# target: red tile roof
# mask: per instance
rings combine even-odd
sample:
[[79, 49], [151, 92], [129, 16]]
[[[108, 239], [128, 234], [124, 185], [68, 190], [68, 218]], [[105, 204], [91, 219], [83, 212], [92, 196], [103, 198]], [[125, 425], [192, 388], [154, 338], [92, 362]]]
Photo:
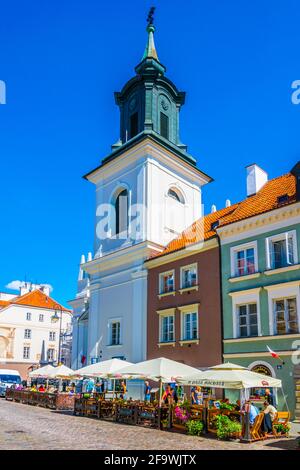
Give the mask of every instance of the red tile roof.
[[[249, 197], [238, 204], [238, 206], [234, 212], [220, 223], [220, 226], [229, 224], [270, 211], [291, 203], [296, 202], [296, 180], [295, 176], [289, 173], [273, 179], [267, 182], [257, 194]], [[285, 202], [279, 203], [277, 198], [287, 195]]]
[[[155, 258], [183, 249], [188, 246], [214, 237], [216, 234], [215, 230], [212, 226], [215, 222], [219, 221], [219, 227], [223, 226], [276, 209], [282, 206], [296, 202], [296, 177], [289, 173], [273, 179], [267, 182], [256, 195], [251, 196], [240, 202], [228, 207], [207, 215], [194, 222], [190, 227], [183, 231], [181, 235], [169, 243], [162, 252], [153, 256]], [[278, 198], [282, 196], [286, 196], [283, 201], [279, 202]]]
[[0, 301], [0, 308], [3, 308], [9, 305], [21, 305], [42, 308], [53, 310], [61, 310], [67, 312], [71, 312], [60, 304], [40, 290], [36, 289], [22, 296], [17, 296], [12, 299], [8, 301]]
[[167, 245], [163, 251], [153, 257], [156, 258], [162, 256], [166, 254], [180, 250], [186, 247], [199, 242], [207, 240], [216, 236], [216, 231], [212, 228], [212, 224], [224, 217], [231, 214], [236, 208], [237, 204], [231, 206], [212, 213], [205, 216], [199, 219], [195, 222], [189, 227], [185, 230], [184, 230], [180, 236], [173, 240]]

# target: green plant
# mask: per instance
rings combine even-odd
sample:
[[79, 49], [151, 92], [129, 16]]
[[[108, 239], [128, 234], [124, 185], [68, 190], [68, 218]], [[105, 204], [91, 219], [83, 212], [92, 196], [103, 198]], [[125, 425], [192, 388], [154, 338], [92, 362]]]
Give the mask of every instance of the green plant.
[[286, 434], [288, 434], [290, 430], [290, 424], [278, 423], [279, 424], [274, 424], [274, 428], [275, 428], [277, 433]]
[[169, 424], [169, 420], [167, 419], [162, 419], [161, 421], [161, 425], [163, 429], [166, 429], [167, 428]]
[[241, 433], [242, 428], [241, 424], [235, 421], [232, 421], [228, 416], [224, 415], [218, 415], [216, 419], [217, 435], [218, 439], [227, 439], [233, 436]]
[[235, 409], [235, 405], [234, 404], [224, 403], [220, 403], [220, 409], [228, 410], [231, 411]]
[[187, 432], [190, 435], [196, 436], [200, 436], [203, 430], [204, 426], [202, 421], [198, 420], [190, 420], [186, 422]]

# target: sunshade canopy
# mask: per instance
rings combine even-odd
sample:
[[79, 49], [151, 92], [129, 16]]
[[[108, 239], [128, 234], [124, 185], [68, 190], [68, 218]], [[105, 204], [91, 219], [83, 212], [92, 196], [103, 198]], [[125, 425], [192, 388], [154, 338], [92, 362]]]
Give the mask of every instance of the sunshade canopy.
[[48, 374], [55, 369], [52, 365], [48, 364], [48, 365], [42, 367], [34, 370], [29, 373], [29, 376], [34, 378], [35, 377], [48, 377]]
[[75, 371], [74, 374], [84, 377], [101, 377], [103, 378], [110, 377], [117, 371], [122, 370], [122, 368], [133, 365], [133, 364], [127, 361], [122, 360], [118, 359], [111, 359], [104, 361], [95, 363], [82, 368]]
[[48, 374], [48, 378], [56, 378], [67, 379], [75, 376], [75, 374], [73, 370], [63, 365], [60, 366], [56, 367]]
[[270, 377], [265, 375], [250, 371], [250, 370], [242, 366], [230, 363], [225, 363], [210, 368], [202, 372], [198, 371], [196, 374], [190, 375], [178, 380], [179, 383], [186, 385], [197, 385], [206, 387], [236, 389], [244, 389], [257, 387], [261, 388], [274, 387], [281, 387], [281, 380]]
[[165, 383], [175, 381], [179, 378], [182, 378], [188, 375], [193, 375], [200, 371], [197, 369], [179, 362], [164, 358], [157, 358], [150, 360], [144, 361], [130, 366], [116, 372], [115, 376], [130, 378], [135, 379], [153, 379], [151, 380], [161, 381]]

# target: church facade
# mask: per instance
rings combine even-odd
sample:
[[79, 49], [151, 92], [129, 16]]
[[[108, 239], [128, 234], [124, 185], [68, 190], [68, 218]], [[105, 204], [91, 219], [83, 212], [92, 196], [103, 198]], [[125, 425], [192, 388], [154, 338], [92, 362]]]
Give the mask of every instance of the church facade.
[[181, 144], [179, 130], [179, 113], [185, 99], [185, 93], [178, 90], [174, 83], [165, 76], [166, 69], [159, 61], [154, 43], [154, 27], [151, 21], [147, 27], [148, 39], [142, 60], [135, 69], [136, 75], [126, 83], [121, 92], [115, 93], [115, 99], [120, 111], [120, 138], [112, 147], [112, 151], [97, 168], [88, 173], [85, 178], [96, 186], [96, 215], [94, 253], [88, 262], [82, 263], [81, 268], [88, 278], [82, 292], [71, 303], [74, 309], [75, 326], [73, 330], [73, 368], [109, 358], [122, 358], [132, 362], [137, 362], [146, 359], [147, 331], [147, 271], [143, 262], [150, 257], [161, 252], [166, 245], [202, 214], [201, 187], [211, 181], [210, 177], [197, 168], [195, 159], [188, 154], [186, 145]]

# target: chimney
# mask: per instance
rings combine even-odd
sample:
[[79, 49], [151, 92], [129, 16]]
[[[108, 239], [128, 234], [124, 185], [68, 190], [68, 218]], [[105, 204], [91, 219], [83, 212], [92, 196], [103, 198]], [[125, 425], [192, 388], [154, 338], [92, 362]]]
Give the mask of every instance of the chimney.
[[93, 261], [92, 260], [92, 254], [93, 253], [89, 252], [87, 258], [87, 262]]
[[255, 195], [265, 184], [268, 180], [268, 174], [261, 168], [257, 165], [256, 164], [252, 164], [246, 167], [247, 173], [247, 197], [249, 197]]
[[217, 211], [216, 205], [214, 203], [211, 207], [211, 213], [213, 213]]
[[31, 283], [25, 282], [24, 284], [23, 282], [20, 288], [20, 296], [22, 296], [30, 292], [31, 288]]
[[228, 199], [226, 199], [225, 206], [227, 208], [231, 206], [231, 201]]
[[292, 174], [295, 176], [296, 180], [296, 200], [297, 202], [300, 201], [300, 161], [298, 161], [296, 165], [292, 168], [291, 173]]

